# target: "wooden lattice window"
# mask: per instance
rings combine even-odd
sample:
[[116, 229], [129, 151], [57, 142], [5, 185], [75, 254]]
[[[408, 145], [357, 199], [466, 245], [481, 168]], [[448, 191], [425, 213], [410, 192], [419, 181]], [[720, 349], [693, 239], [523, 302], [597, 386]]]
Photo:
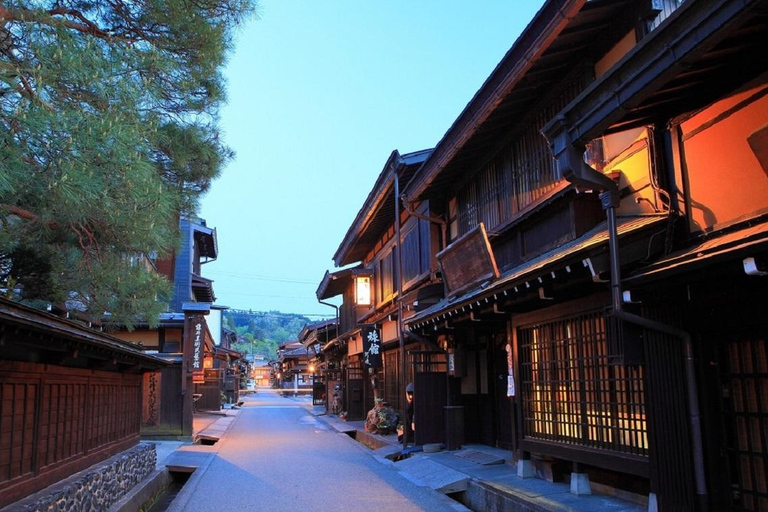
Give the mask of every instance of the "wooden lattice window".
[[403, 398], [399, 388], [401, 369], [400, 359], [398, 350], [391, 350], [384, 353], [384, 378], [383, 382], [384, 392], [384, 398], [394, 409], [401, 410]]
[[765, 339], [758, 336], [753, 338], [730, 343], [728, 347], [728, 360], [730, 372], [727, 376], [728, 391], [726, 400], [726, 423], [730, 433], [727, 449], [734, 477], [734, 496], [736, 500], [734, 509], [751, 511], [768, 510], [768, 352]]
[[665, 20], [671, 16], [673, 12], [677, 10], [684, 2], [686, 0], [653, 0], [652, 5], [657, 14], [652, 18], [647, 21], [647, 32], [650, 32], [655, 29]]
[[458, 236], [464, 235], [482, 222], [490, 232], [513, 217], [518, 213], [555, 188], [562, 180], [545, 140], [539, 131], [548, 122], [580, 92], [586, 82], [580, 74], [568, 83], [547, 105], [521, 123], [523, 127], [470, 181], [462, 185], [456, 197], [458, 204]]
[[378, 304], [385, 303], [391, 299], [396, 291], [397, 276], [396, 253], [397, 248], [393, 246], [386, 253], [381, 255], [380, 259], [376, 262], [375, 282]]
[[[402, 254], [402, 262], [403, 288], [406, 289], [422, 278], [430, 272], [431, 255], [430, 240], [430, 224], [427, 220], [411, 217], [402, 228], [402, 242], [401, 246]], [[419, 210], [419, 214], [428, 215], [428, 210], [425, 203]]]
[[364, 376], [363, 373], [363, 366], [362, 362], [359, 358], [359, 356], [355, 356], [354, 358], [350, 358], [349, 361], [347, 371], [347, 378], [350, 380], [362, 380]]
[[517, 330], [525, 438], [543, 440], [629, 454], [648, 456], [648, 449], [643, 366], [609, 365], [604, 316], [600, 310], [544, 323], [520, 326]]

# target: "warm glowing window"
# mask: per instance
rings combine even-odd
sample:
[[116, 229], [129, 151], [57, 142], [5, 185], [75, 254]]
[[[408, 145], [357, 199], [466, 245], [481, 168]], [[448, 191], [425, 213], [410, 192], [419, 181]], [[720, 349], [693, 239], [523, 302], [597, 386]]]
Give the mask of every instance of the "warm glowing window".
[[689, 226], [692, 232], [709, 231], [730, 225], [736, 222], [760, 215], [768, 211], [768, 115], [768, 75], [764, 75], [754, 83], [703, 110], [679, 124], [682, 142], [682, 156], [688, 184]]
[[618, 173], [621, 196], [620, 214], [627, 215], [655, 213], [668, 209], [669, 200], [667, 195], [659, 186], [652, 163], [653, 159], [652, 127], [641, 127], [605, 135], [588, 143], [585, 159], [590, 166], [606, 174]]
[[604, 316], [600, 310], [552, 322], [517, 327], [521, 377], [521, 395], [524, 411], [524, 437], [647, 456], [648, 447], [643, 378], [643, 368], [608, 364], [608, 358]]
[[376, 288], [376, 300], [377, 304], [382, 304], [392, 299], [397, 289], [396, 283], [397, 281], [396, 252], [397, 248], [393, 246], [387, 251], [380, 255], [380, 259], [375, 264], [374, 284]]

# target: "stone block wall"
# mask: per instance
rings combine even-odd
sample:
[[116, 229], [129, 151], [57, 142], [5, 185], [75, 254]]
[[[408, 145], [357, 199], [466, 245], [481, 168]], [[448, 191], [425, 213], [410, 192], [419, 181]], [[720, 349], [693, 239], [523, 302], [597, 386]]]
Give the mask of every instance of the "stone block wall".
[[155, 471], [157, 458], [155, 445], [150, 443], [142, 443], [72, 476], [29, 497], [1, 510], [0, 512], [105, 512], [143, 480]]

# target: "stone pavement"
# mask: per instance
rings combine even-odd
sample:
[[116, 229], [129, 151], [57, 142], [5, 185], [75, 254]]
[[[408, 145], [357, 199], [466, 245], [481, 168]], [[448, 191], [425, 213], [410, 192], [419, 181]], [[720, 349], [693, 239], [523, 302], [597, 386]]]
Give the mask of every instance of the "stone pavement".
[[404, 477], [419, 485], [426, 486], [445, 494], [465, 493], [464, 502], [474, 510], [498, 511], [517, 510], [533, 511], [574, 512], [612, 511], [619, 512], [646, 512], [648, 507], [603, 494], [577, 495], [571, 494], [569, 483], [553, 483], [537, 478], [522, 478], [517, 475], [517, 467], [512, 464], [511, 452], [482, 445], [464, 445], [461, 450], [431, 452], [417, 451], [398, 461], [392, 461], [403, 449], [394, 434], [386, 436], [365, 433], [363, 421], [346, 422], [333, 415], [325, 414], [323, 407], [313, 406], [309, 402], [305, 405], [311, 413], [337, 431], [346, 433], [372, 448], [372, 453], [381, 463], [393, 465]]
[[[509, 451], [481, 445], [464, 445], [461, 450], [432, 452], [416, 451], [396, 461], [403, 448], [394, 435], [384, 436], [364, 432], [364, 421], [341, 421], [338, 416], [326, 414], [323, 407], [312, 405], [310, 398], [298, 396], [285, 398], [301, 403], [317, 420], [371, 448], [371, 455], [382, 464], [391, 465], [405, 478], [418, 485], [425, 486], [463, 501], [474, 510], [497, 511], [582, 512], [606, 511], [625, 512], [646, 512], [648, 507], [603, 494], [577, 496], [571, 493], [568, 483], [553, 483], [537, 478], [522, 478], [518, 476]], [[198, 444], [169, 441], [157, 442], [158, 469], [167, 467], [177, 471], [193, 467], [205, 470], [213, 459], [218, 448], [215, 443], [224, 436], [240, 411], [236, 409], [227, 409], [215, 414], [197, 413], [194, 420], [194, 437]], [[172, 510], [183, 510], [183, 492], [173, 504]]]

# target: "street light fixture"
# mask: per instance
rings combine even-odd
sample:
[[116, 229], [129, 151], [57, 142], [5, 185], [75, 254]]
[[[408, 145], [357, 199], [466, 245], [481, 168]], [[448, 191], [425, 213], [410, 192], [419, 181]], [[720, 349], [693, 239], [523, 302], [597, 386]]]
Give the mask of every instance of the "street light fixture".
[[355, 302], [357, 306], [369, 306], [372, 304], [371, 283], [371, 275], [355, 275]]

